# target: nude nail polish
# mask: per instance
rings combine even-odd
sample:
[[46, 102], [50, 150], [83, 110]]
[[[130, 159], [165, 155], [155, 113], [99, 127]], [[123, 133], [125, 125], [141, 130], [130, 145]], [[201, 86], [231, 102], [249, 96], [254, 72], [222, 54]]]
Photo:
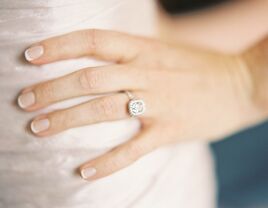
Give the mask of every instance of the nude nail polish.
[[39, 45], [38, 46], [34, 46], [27, 49], [24, 54], [26, 59], [26, 60], [31, 61], [36, 59], [42, 56], [44, 52], [44, 50], [43, 46]]
[[91, 167], [87, 168], [85, 168], [81, 170], [81, 177], [84, 179], [88, 179], [95, 175], [96, 173], [96, 169]]
[[19, 96], [17, 101], [19, 106], [23, 109], [29, 107], [35, 103], [35, 96], [33, 92], [26, 92], [28, 93], [24, 93]]
[[50, 123], [48, 119], [39, 119], [41, 120], [36, 120], [32, 121], [31, 125], [31, 129], [33, 133], [38, 133], [44, 131], [48, 129], [50, 125]]

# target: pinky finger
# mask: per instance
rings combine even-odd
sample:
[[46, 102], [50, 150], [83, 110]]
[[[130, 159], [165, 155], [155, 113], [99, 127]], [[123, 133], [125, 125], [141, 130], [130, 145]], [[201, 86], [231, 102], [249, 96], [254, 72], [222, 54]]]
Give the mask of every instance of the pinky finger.
[[131, 140], [119, 146], [107, 153], [81, 166], [80, 169], [81, 177], [86, 180], [95, 180], [107, 176], [124, 168], [128, 166], [137, 160], [144, 155], [154, 150], [157, 146], [155, 143], [157, 140], [153, 138], [156, 137], [155, 128], [151, 127], [146, 127]]

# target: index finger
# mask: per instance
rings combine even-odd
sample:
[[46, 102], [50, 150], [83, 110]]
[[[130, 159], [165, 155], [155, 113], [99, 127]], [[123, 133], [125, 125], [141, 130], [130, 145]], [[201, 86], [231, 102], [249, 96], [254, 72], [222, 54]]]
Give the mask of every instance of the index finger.
[[39, 65], [66, 59], [77, 58], [87, 56], [95, 57], [96, 58], [107, 61], [120, 62], [127, 62], [132, 59], [138, 54], [141, 43], [141, 39], [125, 33], [110, 31], [106, 30], [92, 29], [82, 30], [69, 33], [59, 36], [54, 37], [47, 39], [35, 44], [29, 48], [25, 52], [25, 59], [34, 64]]

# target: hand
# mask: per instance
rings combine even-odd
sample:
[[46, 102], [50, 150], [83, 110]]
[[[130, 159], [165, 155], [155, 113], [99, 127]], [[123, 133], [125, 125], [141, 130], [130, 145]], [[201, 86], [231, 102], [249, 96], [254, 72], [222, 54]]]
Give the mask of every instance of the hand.
[[175, 46], [156, 40], [115, 32], [99, 30], [83, 30], [48, 39], [35, 44], [25, 52], [26, 59], [35, 65], [39, 65], [61, 60], [85, 56], [93, 57], [114, 63], [108, 66], [85, 68], [64, 76], [28, 87], [22, 91], [18, 99], [19, 104], [25, 111], [35, 111], [56, 102], [80, 96], [98, 94], [110, 92], [114, 94], [104, 96], [76, 106], [39, 116], [32, 121], [31, 126], [33, 133], [38, 136], [49, 136], [70, 128], [102, 122], [128, 118], [129, 114], [126, 107], [130, 99], [121, 91], [130, 90], [136, 97], [145, 100], [147, 110], [140, 118], [142, 128], [139, 134], [132, 139], [109, 152], [81, 166], [81, 174], [86, 179], [97, 179], [111, 174], [127, 166], [147, 153], [161, 146], [175, 142], [192, 140], [197, 139], [210, 141], [216, 139], [264, 118], [263, 113], [255, 104], [252, 94], [254, 90], [252, 71], [247, 62], [248, 58], [244, 54], [231, 56], [184, 46]]

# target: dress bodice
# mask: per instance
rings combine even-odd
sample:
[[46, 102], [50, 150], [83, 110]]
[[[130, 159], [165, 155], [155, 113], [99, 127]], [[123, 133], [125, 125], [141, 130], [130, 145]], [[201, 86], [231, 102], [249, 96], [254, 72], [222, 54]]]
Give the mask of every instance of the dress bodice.
[[[155, 34], [156, 29], [155, 18], [155, 6], [152, 0], [100, 0], [96, 1], [84, 0], [0, 0], [0, 104], [0, 207], [11, 208], [64, 208], [77, 208], [136, 207], [140, 208], [147, 207], [167, 207], [171, 208], [184, 203], [183, 193], [187, 184], [181, 184], [198, 161], [203, 160], [203, 178], [192, 176], [193, 180], [205, 182], [210, 175], [210, 157], [205, 144], [199, 144], [179, 145], [171, 147], [164, 147], [148, 155], [129, 167], [113, 175], [95, 182], [87, 182], [81, 179], [75, 170], [81, 164], [105, 152], [119, 144], [131, 138], [139, 129], [139, 121], [132, 119], [98, 124], [71, 129], [51, 137], [40, 139], [33, 136], [29, 131], [27, 126], [31, 118], [38, 114], [69, 106], [92, 99], [92, 97], [85, 97], [61, 102], [40, 111], [31, 113], [26, 113], [17, 108], [14, 102], [20, 90], [27, 86], [72, 72], [78, 69], [108, 63], [98, 62], [89, 58], [62, 61], [41, 66], [33, 66], [27, 63], [22, 56], [24, 50], [34, 42], [53, 36], [76, 30], [90, 28], [104, 28], [151, 36]], [[171, 197], [170, 191], [178, 193]], [[170, 206], [164, 206], [168, 199]], [[177, 194], [182, 196], [178, 198]]]

